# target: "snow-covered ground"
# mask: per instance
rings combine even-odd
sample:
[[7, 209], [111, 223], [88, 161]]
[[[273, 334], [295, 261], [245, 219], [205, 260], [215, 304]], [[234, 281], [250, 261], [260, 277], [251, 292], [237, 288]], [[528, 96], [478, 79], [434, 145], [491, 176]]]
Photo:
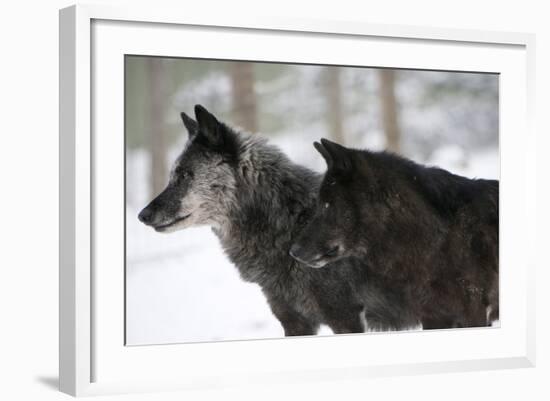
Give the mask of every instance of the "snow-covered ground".
[[275, 337], [281, 335], [282, 329], [276, 319], [272, 318], [269, 308], [258, 286], [244, 282], [240, 279], [236, 270], [225, 257], [216, 238], [207, 227], [193, 228], [171, 234], [161, 235], [142, 225], [136, 220], [137, 210], [128, 210], [127, 261], [127, 343], [131, 345], [140, 344], [152, 344], [231, 339]]
[[[241, 280], [236, 269], [224, 255], [217, 239], [208, 227], [193, 228], [169, 234], [160, 234], [140, 223], [137, 219], [138, 210], [148, 201], [144, 197], [143, 178], [146, 167], [145, 154], [128, 152], [128, 184], [134, 193], [129, 193], [127, 209], [127, 344], [133, 345], [212, 341], [235, 339], [251, 339], [281, 337], [283, 333], [282, 327], [272, 314], [259, 287]], [[498, 178], [499, 168], [499, 158], [497, 148], [466, 156], [458, 147], [449, 145], [438, 149], [427, 162], [470, 177]], [[293, 159], [319, 171], [324, 170], [324, 163], [310, 144], [320, 135], [313, 133], [296, 136], [281, 135], [270, 139]], [[323, 327], [320, 334], [331, 334], [330, 329]]]

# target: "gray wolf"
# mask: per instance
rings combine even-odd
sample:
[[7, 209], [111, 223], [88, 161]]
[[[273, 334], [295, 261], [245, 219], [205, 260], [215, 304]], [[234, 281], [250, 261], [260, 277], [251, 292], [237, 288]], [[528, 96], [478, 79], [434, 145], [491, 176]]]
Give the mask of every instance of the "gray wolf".
[[374, 286], [387, 289], [385, 301], [403, 308], [427, 329], [488, 326], [499, 317], [498, 276], [499, 184], [496, 180], [470, 179], [452, 174], [440, 168], [426, 167], [394, 154], [350, 149], [324, 139], [314, 144], [327, 163], [327, 170], [318, 194], [319, 199], [312, 219], [294, 242], [290, 252], [299, 261], [316, 268], [337, 269], [337, 264], [346, 259], [357, 258], [364, 262], [367, 278]]

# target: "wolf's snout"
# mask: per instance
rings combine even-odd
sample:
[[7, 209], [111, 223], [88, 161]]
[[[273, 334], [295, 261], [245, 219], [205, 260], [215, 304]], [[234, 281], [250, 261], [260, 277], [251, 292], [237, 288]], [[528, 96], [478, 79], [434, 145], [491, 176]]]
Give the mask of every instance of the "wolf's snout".
[[296, 244], [293, 244], [290, 249], [289, 251], [289, 255], [295, 259], [299, 260], [299, 258], [298, 256], [300, 251], [300, 247]]
[[152, 223], [154, 214], [152, 210], [149, 208], [145, 208], [139, 213], [138, 218], [141, 222], [148, 225]]

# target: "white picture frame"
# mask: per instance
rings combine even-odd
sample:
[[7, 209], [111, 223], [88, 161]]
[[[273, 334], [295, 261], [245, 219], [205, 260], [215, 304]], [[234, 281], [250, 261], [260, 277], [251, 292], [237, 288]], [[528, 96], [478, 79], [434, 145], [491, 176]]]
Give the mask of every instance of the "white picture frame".
[[[301, 20], [244, 16], [237, 20], [173, 10], [80, 5], [60, 10], [60, 390], [74, 396], [142, 391], [208, 388], [220, 386], [274, 384], [308, 380], [316, 380], [535, 366], [534, 285], [533, 233], [517, 238], [512, 232], [534, 233], [535, 139], [531, 124], [534, 98], [534, 36], [530, 34], [367, 24], [357, 22]], [[123, 150], [120, 146], [123, 137], [121, 67], [124, 54], [135, 54], [246, 59], [413, 68], [495, 72], [501, 74], [500, 109], [501, 161], [501, 326], [497, 328], [337, 336], [134, 347], [123, 346], [123, 270], [119, 224], [122, 220], [100, 196], [120, 186]], [[122, 213], [120, 194], [108, 200]], [[189, 38], [202, 46], [182, 46], [180, 38]], [[116, 228], [104, 229], [107, 217]], [[116, 166], [107, 175], [105, 166]]]

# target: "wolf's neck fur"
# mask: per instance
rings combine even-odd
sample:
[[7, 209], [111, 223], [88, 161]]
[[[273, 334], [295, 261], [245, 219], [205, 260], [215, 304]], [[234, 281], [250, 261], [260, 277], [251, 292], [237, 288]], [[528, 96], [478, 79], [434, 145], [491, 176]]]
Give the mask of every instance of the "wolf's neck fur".
[[[244, 280], [262, 283], [272, 277], [274, 272], [281, 269], [289, 269], [295, 262], [288, 254], [292, 239], [302, 227], [301, 223], [312, 209], [321, 177], [308, 169], [292, 162], [277, 148], [267, 144], [265, 139], [258, 136], [249, 136], [239, 135], [240, 147], [238, 162], [236, 166], [236, 187], [224, 223], [215, 231], [228, 255], [238, 268]], [[272, 265], [276, 259], [278, 265]]]

